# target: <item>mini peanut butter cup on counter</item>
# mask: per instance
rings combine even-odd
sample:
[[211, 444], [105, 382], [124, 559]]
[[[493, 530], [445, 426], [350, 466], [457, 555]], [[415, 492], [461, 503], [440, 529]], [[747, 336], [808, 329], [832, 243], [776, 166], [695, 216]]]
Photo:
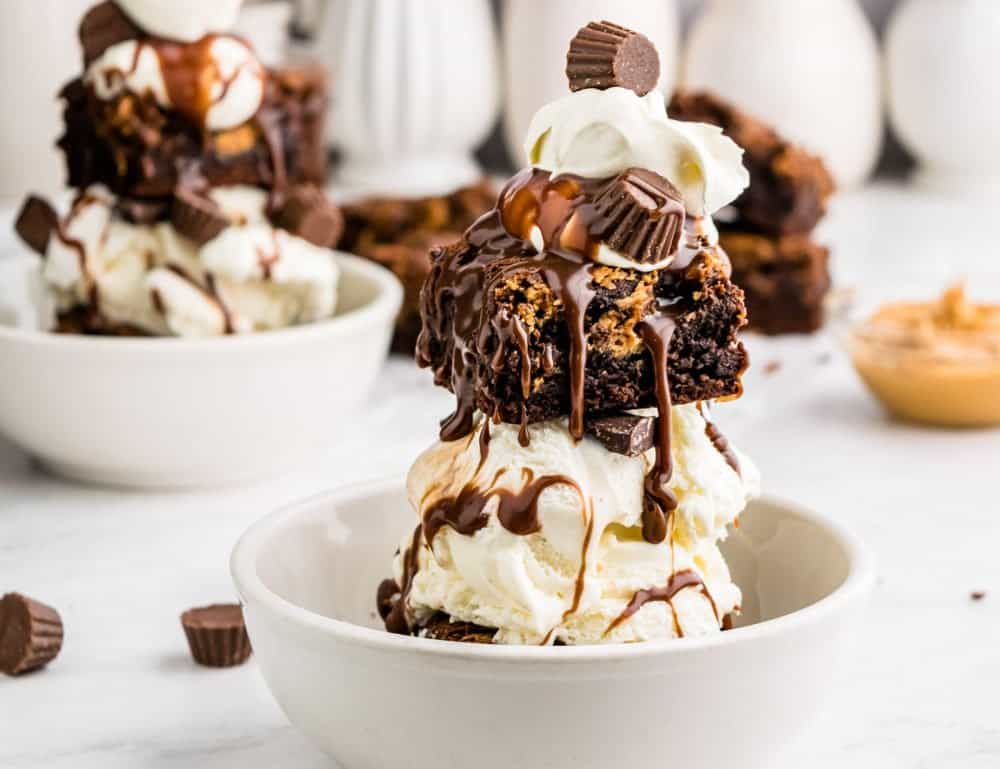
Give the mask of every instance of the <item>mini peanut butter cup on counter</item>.
[[37, 670], [49, 664], [61, 651], [64, 635], [63, 625], [59, 613], [53, 608], [18, 593], [7, 593], [0, 601], [0, 673], [15, 676]]
[[231, 667], [243, 664], [251, 655], [251, 647], [244, 620], [241, 606], [237, 604], [216, 604], [187, 610], [181, 616], [181, 621], [194, 661], [203, 666], [217, 668]]
[[605, 90], [615, 87], [622, 87], [633, 91], [640, 96], [646, 95], [656, 87], [660, 76], [659, 56], [653, 43], [643, 35], [607, 21], [589, 23], [579, 31], [570, 44], [566, 71], [571, 92], [591, 88]]

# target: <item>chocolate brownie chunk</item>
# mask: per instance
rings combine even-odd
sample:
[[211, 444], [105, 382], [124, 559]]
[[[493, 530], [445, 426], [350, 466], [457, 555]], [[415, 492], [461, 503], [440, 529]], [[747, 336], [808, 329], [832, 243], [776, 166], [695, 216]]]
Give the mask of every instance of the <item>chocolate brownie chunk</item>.
[[429, 620], [416, 634], [430, 639], [465, 643], [492, 644], [497, 630], [487, 628], [471, 623], [459, 621], [454, 621], [446, 614], [438, 613]]
[[809, 333], [819, 330], [824, 320], [824, 300], [831, 284], [828, 267], [829, 251], [806, 236], [794, 235], [777, 238], [756, 233], [722, 231], [721, 244], [729, 256], [733, 267], [732, 280], [745, 291], [751, 328], [766, 334]]
[[746, 150], [744, 162], [751, 176], [750, 187], [733, 205], [743, 223], [753, 229], [776, 235], [799, 234], [810, 232], [826, 212], [827, 202], [834, 189], [834, 182], [822, 160], [781, 137], [767, 125], [711, 94], [703, 92], [679, 92], [673, 98], [668, 108], [669, 115], [675, 119], [707, 123], [719, 126], [729, 137]]
[[[748, 357], [736, 334], [746, 321], [743, 293], [728, 278], [729, 262], [717, 247], [684, 248], [669, 268], [648, 272], [599, 264], [551, 248], [540, 254], [524, 236], [512, 233], [511, 218], [524, 215], [530, 221], [548, 220], [524, 202], [531, 193], [551, 206], [562, 189], [568, 197], [566, 207], [588, 197], [564, 177], [548, 183], [545, 171], [528, 171], [516, 176], [501, 195], [498, 207], [471, 227], [462, 241], [432, 253], [432, 270], [421, 294], [422, 333], [418, 344], [418, 364], [433, 369], [436, 383], [454, 391], [459, 402], [455, 412], [443, 425], [442, 438], [453, 439], [469, 431], [475, 407], [502, 422], [523, 424], [571, 415], [571, 428], [582, 434], [582, 415], [614, 414], [627, 409], [657, 406], [656, 372], [645, 328], [668, 315], [673, 324], [667, 351], [670, 397], [677, 404], [738, 394]], [[578, 220], [571, 208], [561, 207], [568, 222]], [[600, 187], [602, 183], [579, 180], [578, 185]]]
[[67, 162], [69, 186], [82, 189], [94, 184], [104, 184], [119, 196], [139, 199], [171, 197], [182, 173], [196, 172], [211, 186], [242, 184], [275, 189], [286, 183], [324, 183], [326, 172], [323, 126], [326, 104], [322, 71], [302, 68], [268, 72], [262, 106], [254, 119], [231, 130], [207, 133], [177, 112], [162, 108], [150, 95], [138, 96], [126, 91], [113, 100], [101, 101], [79, 78], [69, 83], [60, 94], [64, 102], [65, 131], [59, 142]]
[[419, 293], [431, 267], [430, 249], [459, 241], [462, 232], [493, 205], [496, 199], [496, 191], [488, 181], [484, 180], [475, 185], [461, 188], [447, 195], [417, 198], [375, 197], [344, 205], [345, 232], [338, 245], [340, 249], [368, 258], [391, 270], [404, 285], [404, 301], [397, 320], [393, 346], [395, 352], [412, 355], [420, 329]]

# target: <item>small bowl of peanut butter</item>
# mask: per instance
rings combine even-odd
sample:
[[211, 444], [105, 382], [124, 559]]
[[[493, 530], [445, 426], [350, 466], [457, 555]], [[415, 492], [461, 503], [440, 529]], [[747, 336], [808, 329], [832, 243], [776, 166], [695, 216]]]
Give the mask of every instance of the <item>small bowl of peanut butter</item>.
[[[945, 427], [984, 427], [1000, 425], [1000, 304], [974, 300], [963, 282], [947, 288], [940, 297], [927, 301], [897, 301], [886, 303], [852, 326], [848, 335], [848, 349], [856, 369], [869, 389], [893, 415], [905, 420]], [[983, 287], [976, 283], [977, 292]]]

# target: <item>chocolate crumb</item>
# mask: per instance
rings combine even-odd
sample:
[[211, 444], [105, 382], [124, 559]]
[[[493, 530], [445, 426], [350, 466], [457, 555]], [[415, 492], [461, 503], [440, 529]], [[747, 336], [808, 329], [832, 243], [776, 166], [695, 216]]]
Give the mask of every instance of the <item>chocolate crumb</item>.
[[16, 219], [15, 230], [20, 237], [32, 250], [41, 255], [45, 255], [53, 232], [57, 231], [59, 226], [58, 215], [54, 208], [45, 200], [37, 196], [31, 195], [24, 203]]
[[567, 60], [566, 72], [571, 92], [591, 88], [605, 90], [615, 87], [622, 87], [633, 91], [640, 96], [646, 95], [656, 87], [660, 76], [659, 56], [653, 43], [643, 35], [607, 21], [592, 22], [580, 30], [571, 42]]
[[970, 598], [974, 601], [978, 602], [983, 600], [986, 596], [986, 591], [972, 591], [970, 594]]
[[181, 615], [181, 621], [194, 661], [203, 666], [219, 668], [236, 666], [244, 663], [251, 655], [251, 648], [245, 625], [241, 606], [237, 604], [218, 604], [188, 610]]
[[56, 658], [62, 648], [64, 632], [60, 615], [55, 609], [18, 593], [7, 593], [0, 601], [0, 673], [15, 676], [42, 668]]

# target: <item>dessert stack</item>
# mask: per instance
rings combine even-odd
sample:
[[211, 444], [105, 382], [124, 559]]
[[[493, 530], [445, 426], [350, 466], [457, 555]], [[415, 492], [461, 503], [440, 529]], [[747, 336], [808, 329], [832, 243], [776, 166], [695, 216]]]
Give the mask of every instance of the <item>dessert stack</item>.
[[670, 120], [658, 90], [659, 64], [655, 48], [644, 36], [605, 21], [584, 27], [571, 42], [567, 66], [570, 94], [542, 108], [534, 118], [525, 147], [531, 165], [508, 182], [493, 209], [474, 223], [457, 243], [433, 251], [431, 273], [422, 291], [417, 361], [456, 396], [455, 411], [442, 422], [440, 440], [420, 457], [410, 471], [406, 490], [418, 520], [406, 534], [394, 561], [394, 577], [380, 585], [377, 605], [389, 631], [441, 639], [512, 644], [584, 644], [640, 641], [719, 632], [739, 609], [740, 593], [717, 546], [759, 485], [751, 462], [731, 446], [711, 420], [710, 401], [738, 396], [748, 357], [736, 334], [747, 323], [742, 291], [730, 281], [728, 263], [710, 215], [739, 196], [748, 184], [740, 149], [716, 127]]
[[335, 310], [338, 268], [329, 249], [341, 235], [343, 217], [318, 188], [325, 176], [323, 129], [326, 92], [322, 75], [309, 69], [270, 71], [261, 65], [248, 43], [226, 32], [236, 20], [240, 0], [212, 0], [183, 15], [159, 0], [117, 0], [92, 7], [80, 25], [84, 71], [61, 91], [66, 129], [58, 145], [65, 155], [74, 201], [67, 215], [61, 218], [50, 204], [34, 196], [25, 203], [16, 226], [22, 238], [44, 258], [44, 279], [54, 301], [60, 331], [98, 334], [209, 336], [277, 328], [329, 317]]
[[824, 322], [824, 303], [831, 286], [829, 270], [829, 249], [815, 241], [812, 233], [826, 212], [827, 203], [834, 190], [834, 181], [821, 159], [782, 137], [762, 122], [707, 92], [676, 93], [667, 111], [675, 118], [718, 125], [745, 149], [751, 187], [720, 217], [721, 243], [733, 265], [733, 281], [745, 291], [752, 329], [768, 334], [806, 333], [818, 330]]

